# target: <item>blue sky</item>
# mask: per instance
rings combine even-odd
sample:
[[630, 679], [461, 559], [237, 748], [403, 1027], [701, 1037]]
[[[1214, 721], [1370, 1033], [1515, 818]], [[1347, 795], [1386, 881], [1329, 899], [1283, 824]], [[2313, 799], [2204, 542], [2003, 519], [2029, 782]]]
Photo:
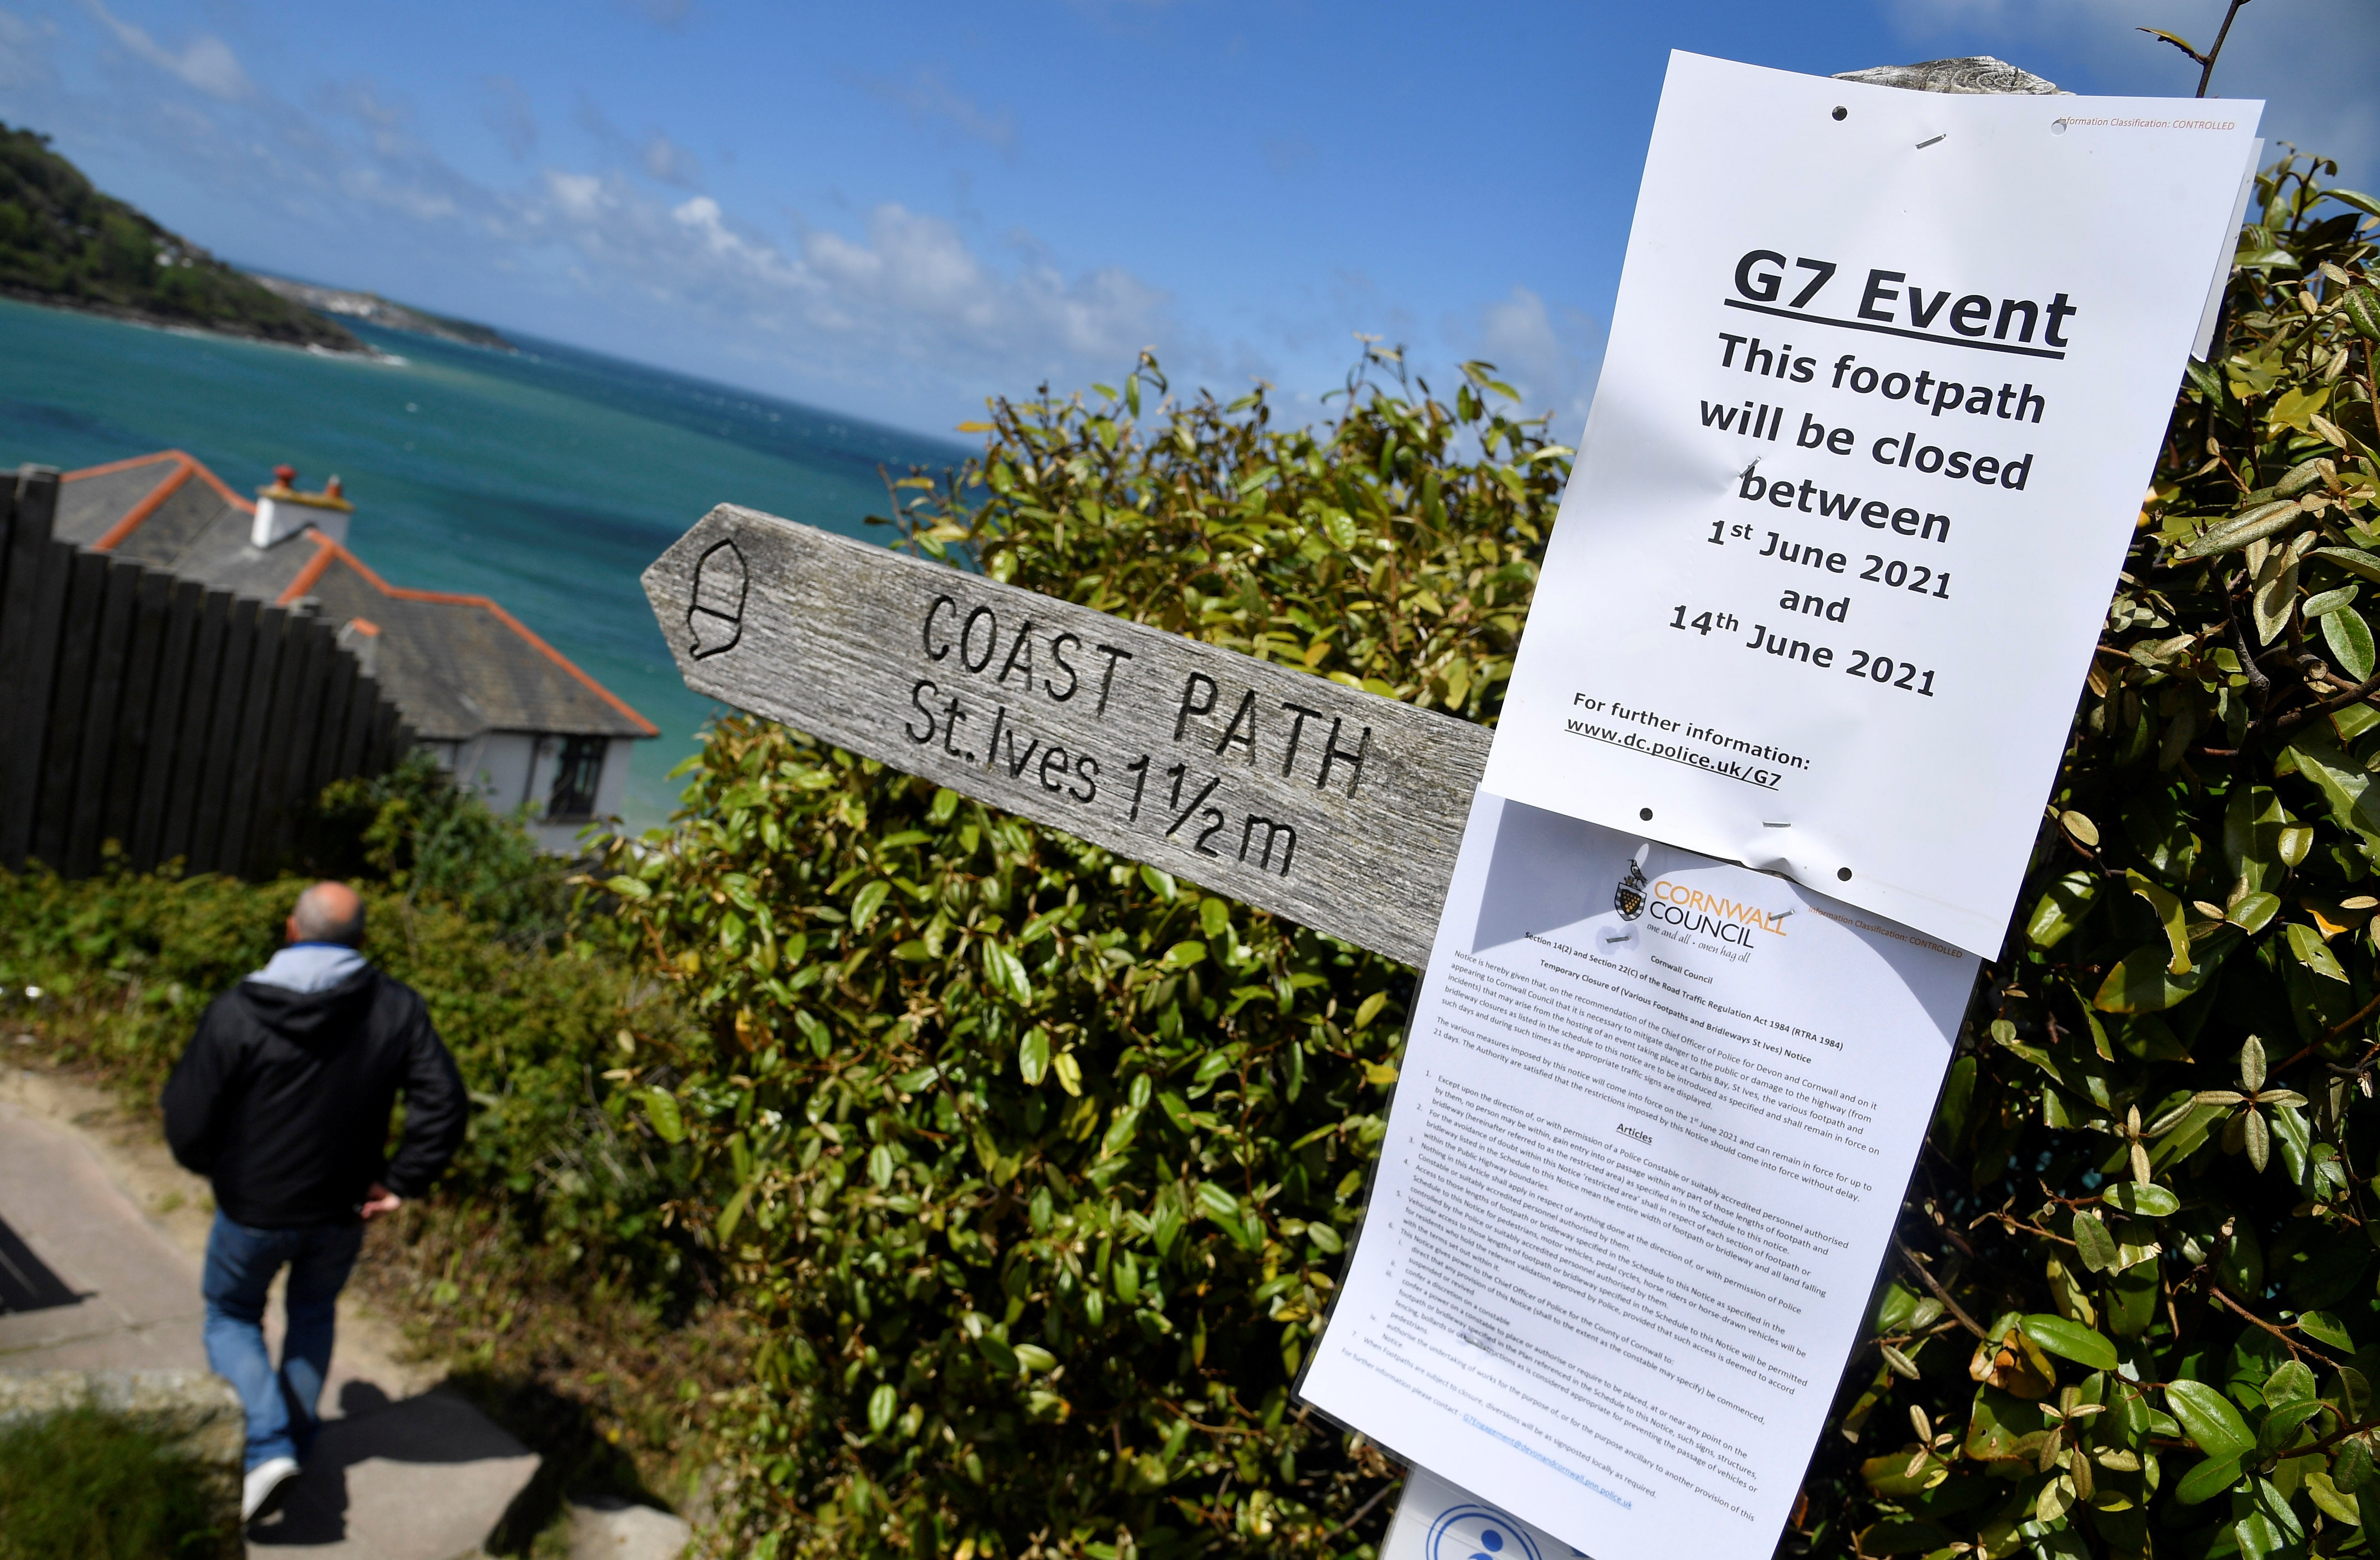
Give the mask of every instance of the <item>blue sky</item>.
[[[399, 8], [321, 0], [6, 0], [0, 6], [0, 118], [45, 131], [100, 184], [228, 260], [347, 286], [922, 430], [945, 431], [991, 394], [1115, 379], [1148, 345], [1180, 381], [1235, 393], [1258, 377], [1305, 405], [1340, 381], [1362, 331], [1404, 345], [1426, 373], [1484, 356], [1573, 428], [1591, 392], [1666, 52], [1678, 47], [1812, 73], [1988, 52], [2084, 92], [2188, 94], [2196, 67], [2131, 29], [2148, 23], [2209, 41], [2221, 0], [1879, 0], [1845, 4], [1226, 5], [1197, 0], [785, 6], [722, 0], [589, 0], [565, 7], [421, 0]], [[2346, 185], [2380, 189], [2380, 2], [2260, 0], [2240, 14], [2215, 91], [2272, 99], [2266, 133], [2338, 157]]]

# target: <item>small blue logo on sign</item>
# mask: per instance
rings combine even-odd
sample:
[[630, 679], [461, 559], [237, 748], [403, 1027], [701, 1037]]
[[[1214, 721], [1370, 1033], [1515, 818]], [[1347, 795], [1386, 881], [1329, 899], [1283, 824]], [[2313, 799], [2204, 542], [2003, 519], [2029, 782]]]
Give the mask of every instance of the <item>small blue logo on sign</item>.
[[1545, 1560], [1526, 1530], [1501, 1511], [1481, 1505], [1465, 1503], [1441, 1512], [1428, 1530], [1425, 1560]]

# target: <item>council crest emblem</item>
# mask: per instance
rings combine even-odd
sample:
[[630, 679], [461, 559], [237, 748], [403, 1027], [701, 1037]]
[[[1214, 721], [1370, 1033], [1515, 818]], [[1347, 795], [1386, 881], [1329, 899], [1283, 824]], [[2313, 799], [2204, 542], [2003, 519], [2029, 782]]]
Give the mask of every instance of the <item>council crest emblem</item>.
[[1613, 893], [1613, 908], [1624, 920], [1632, 922], [1641, 917], [1646, 908], [1648, 885], [1643, 870], [1646, 852], [1641, 849], [1635, 859], [1631, 862], [1626, 874], [1618, 883]]

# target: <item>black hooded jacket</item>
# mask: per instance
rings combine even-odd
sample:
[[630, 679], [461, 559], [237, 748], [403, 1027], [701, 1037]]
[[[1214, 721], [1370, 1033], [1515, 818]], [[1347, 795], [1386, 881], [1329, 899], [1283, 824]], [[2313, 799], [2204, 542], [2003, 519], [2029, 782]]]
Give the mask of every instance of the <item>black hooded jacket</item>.
[[[353, 1222], [374, 1180], [406, 1198], [423, 1194], [452, 1158], [465, 1136], [468, 1106], [463, 1082], [418, 993], [368, 966], [336, 986], [309, 994], [248, 980], [211, 1003], [163, 1093], [166, 1136], [178, 1162], [211, 1178], [219, 1209], [235, 1223], [280, 1229]], [[393, 1161], [384, 1155], [393, 1103], [401, 1089], [407, 1105], [403, 1141]]]

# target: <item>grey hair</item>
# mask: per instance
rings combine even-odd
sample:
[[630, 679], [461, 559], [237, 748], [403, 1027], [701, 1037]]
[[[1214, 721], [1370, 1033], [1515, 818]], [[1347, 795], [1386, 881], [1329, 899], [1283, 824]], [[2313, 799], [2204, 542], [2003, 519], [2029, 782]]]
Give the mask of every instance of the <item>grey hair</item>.
[[354, 897], [352, 913], [342, 916], [334, 910], [341, 896], [352, 893], [341, 884], [319, 883], [304, 890], [298, 899], [292, 917], [300, 940], [351, 945], [359, 944], [364, 929], [364, 907], [359, 896]]

